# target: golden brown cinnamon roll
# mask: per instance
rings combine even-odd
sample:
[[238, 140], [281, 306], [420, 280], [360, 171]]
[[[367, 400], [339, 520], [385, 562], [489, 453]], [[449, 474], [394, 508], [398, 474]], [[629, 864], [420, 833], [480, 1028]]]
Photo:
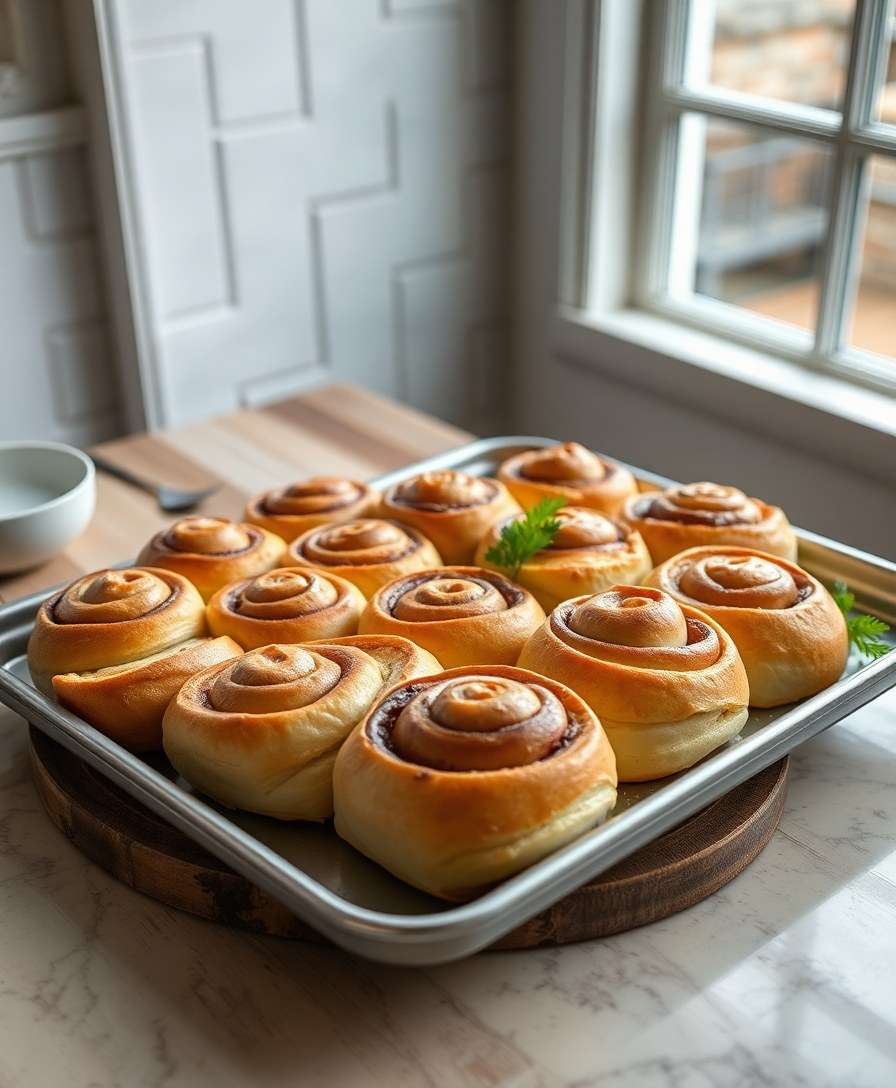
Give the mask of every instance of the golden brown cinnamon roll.
[[580, 698], [557, 682], [519, 669], [493, 666], [456, 669], [393, 689], [350, 736], [338, 756], [334, 773], [335, 825], [340, 836], [401, 879], [432, 894], [451, 900], [465, 900], [537, 861], [605, 819], [616, 800], [616, 776], [613, 752], [598, 721]]
[[495, 520], [519, 512], [520, 508], [502, 483], [494, 479], [475, 477], [459, 471], [448, 470], [423, 473], [394, 485], [385, 492], [382, 503], [384, 515], [420, 530], [434, 545], [445, 563], [470, 563], [479, 539]]
[[525, 641], [544, 619], [544, 612], [531, 594], [502, 575], [476, 567], [444, 567], [399, 578], [379, 590], [370, 598], [360, 620], [359, 633], [396, 634], [408, 638], [429, 650], [447, 667], [476, 664], [508, 664], [515, 661]]
[[746, 721], [749, 694], [746, 673], [732, 639], [717, 622], [694, 608], [679, 605], [671, 596], [649, 587], [617, 586], [598, 595], [576, 598], [559, 605], [526, 644], [519, 665], [555, 678], [578, 692], [601, 719], [616, 755], [620, 781], [653, 780], [687, 768], [736, 735]]
[[319, 476], [293, 483], [284, 488], [268, 490], [255, 495], [248, 501], [245, 511], [245, 520], [279, 536], [287, 542], [320, 525], [371, 516], [377, 511], [380, 495], [366, 484], [342, 477]]
[[222, 517], [190, 516], [178, 520], [166, 530], [156, 534], [140, 552], [138, 563], [175, 571], [187, 577], [197, 588], [206, 601], [220, 588], [239, 579], [263, 573], [278, 566], [284, 555], [285, 543], [280, 537], [263, 528], [249, 524], [239, 524]]
[[[537, 552], [521, 565], [515, 581], [531, 591], [546, 612], [571, 597], [598, 592], [618, 582], [639, 583], [652, 567], [650, 556], [639, 533], [621, 522], [585, 507], [564, 507], [554, 516], [561, 525], [549, 546]], [[498, 541], [502, 529], [512, 519], [504, 519], [493, 526], [484, 536], [477, 549], [475, 563], [494, 570], [485, 554]]]
[[443, 562], [436, 549], [422, 533], [410, 526], [382, 519], [361, 519], [313, 529], [303, 534], [290, 545], [287, 551], [287, 562], [326, 570], [353, 582], [366, 597], [399, 576], [440, 566]]
[[662, 590], [683, 604], [698, 608], [725, 628], [737, 646], [747, 672], [751, 706], [770, 707], [808, 697], [835, 682], [842, 674], [849, 653], [845, 620], [829, 593], [816, 579], [796, 565], [771, 554], [733, 546], [690, 548], [655, 568], [645, 582]]
[[120, 570], [102, 570], [83, 576], [64, 589], [50, 596], [39, 608], [28, 646], [28, 662], [35, 685], [46, 694], [53, 695], [51, 678], [57, 674], [73, 672], [81, 673], [141, 660], [206, 632], [204, 605], [194, 586], [182, 575], [164, 570], [134, 567]]
[[209, 627], [214, 634], [229, 636], [247, 650], [274, 643], [296, 643], [355, 634], [365, 599], [358, 589], [343, 578], [307, 568], [280, 568], [224, 587], [212, 597], [207, 610]]
[[797, 548], [796, 537], [783, 511], [754, 498], [750, 498], [734, 487], [705, 482], [673, 486], [662, 492], [648, 492], [632, 498], [625, 504], [624, 515], [627, 522], [640, 532], [655, 563], [660, 563], [681, 551], [694, 546], [729, 544], [760, 549], [792, 560], [796, 560]]
[[525, 510], [545, 498], [563, 497], [571, 506], [592, 508], [611, 515], [619, 513], [627, 498], [637, 493], [637, 485], [630, 471], [622, 466], [602, 458], [574, 441], [555, 446], [523, 452], [508, 459], [500, 467], [498, 477]]
[[190, 639], [137, 660], [85, 672], [67, 672], [52, 677], [52, 684], [56, 697], [61, 704], [125, 747], [137, 751], [156, 750], [162, 747], [162, 719], [168, 704], [186, 680], [211, 666], [240, 656], [243, 650], [229, 637]]
[[303, 645], [273, 645], [255, 649], [236, 660], [215, 666], [187, 681], [170, 704], [163, 721], [164, 748], [172, 764], [193, 786], [226, 805], [286, 820], [321, 820], [332, 814], [332, 771], [337, 751], [350, 731], [390, 686], [433, 671], [439, 664], [428, 654], [397, 639], [348, 639], [332, 643], [320, 642]]

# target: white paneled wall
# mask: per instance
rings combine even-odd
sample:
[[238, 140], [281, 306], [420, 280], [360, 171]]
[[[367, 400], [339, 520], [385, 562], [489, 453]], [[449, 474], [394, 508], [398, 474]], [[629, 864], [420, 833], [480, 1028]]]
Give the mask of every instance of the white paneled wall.
[[0, 219], [0, 373], [5, 391], [0, 399], [0, 439], [38, 437], [85, 443], [113, 434], [119, 425], [117, 386], [108, 341], [104, 301], [94, 239], [89, 180], [80, 109], [64, 105], [70, 94], [64, 56], [59, 8], [52, 0], [0, 0]]
[[108, 0], [99, 6], [107, 48], [106, 94], [113, 99], [116, 145], [145, 386], [155, 423], [174, 423], [274, 397], [321, 378], [356, 380], [452, 419], [477, 426], [493, 409], [505, 360], [509, 37], [511, 13], [505, 0], [382, 0]]

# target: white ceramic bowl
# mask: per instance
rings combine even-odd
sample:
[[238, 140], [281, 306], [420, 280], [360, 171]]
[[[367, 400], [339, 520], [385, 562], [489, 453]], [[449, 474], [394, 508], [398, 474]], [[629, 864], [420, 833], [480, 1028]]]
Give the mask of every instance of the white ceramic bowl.
[[86, 528], [93, 513], [95, 502], [95, 470], [91, 459], [78, 449], [59, 443], [29, 441], [21, 442], [0, 442], [0, 575], [32, 568], [55, 555]]

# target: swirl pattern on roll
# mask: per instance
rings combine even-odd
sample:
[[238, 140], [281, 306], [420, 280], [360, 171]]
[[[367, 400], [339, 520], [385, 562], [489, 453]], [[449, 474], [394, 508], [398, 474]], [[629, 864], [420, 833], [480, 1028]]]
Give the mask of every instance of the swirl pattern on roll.
[[336, 831], [359, 850], [417, 887], [451, 900], [465, 899], [548, 854], [604, 819], [616, 800], [616, 777], [614, 756], [600, 724], [579, 696], [556, 681], [525, 670], [503, 666], [473, 666], [447, 671], [392, 688], [347, 740], [336, 762], [334, 777]]
[[444, 470], [423, 473], [395, 484], [384, 493], [382, 502], [383, 512], [390, 517], [423, 533], [446, 563], [469, 563], [483, 534], [497, 519], [521, 512], [520, 507], [500, 481], [486, 477], [477, 477], [460, 471]]
[[207, 701], [212, 710], [224, 713], [267, 714], [300, 709], [318, 701], [333, 688], [342, 675], [339, 663], [305, 648], [289, 645], [273, 645], [251, 651], [217, 671], [208, 688]]
[[503, 591], [501, 585], [473, 572], [431, 572], [425, 577], [407, 580], [409, 584], [393, 591], [388, 598], [388, 606], [392, 615], [401, 620], [415, 622], [445, 621], [501, 612], [512, 606], [515, 594]]
[[423, 766], [451, 771], [479, 771], [521, 766], [543, 759], [559, 747], [569, 731], [569, 724], [564, 707], [557, 697], [545, 687], [502, 677], [478, 676], [435, 685], [416, 695], [400, 712], [391, 731], [390, 746], [395, 753], [407, 761]]
[[677, 603], [670, 596], [657, 590], [643, 587], [617, 586], [612, 589], [584, 599], [572, 601], [555, 609], [550, 618], [551, 626], [568, 644], [592, 657], [632, 667], [682, 671], [705, 669], [718, 659], [720, 652], [719, 638], [715, 630], [697, 618], [687, 618]]
[[797, 550], [796, 536], [783, 511], [779, 508], [747, 496], [739, 488], [708, 482], [671, 486], [663, 492], [654, 492], [632, 497], [625, 505], [623, 516], [627, 523], [641, 533], [655, 563], [660, 563], [686, 548], [711, 544], [750, 547], [795, 561]]
[[493, 500], [497, 490], [495, 482], [485, 478], [475, 477], [463, 472], [452, 470], [443, 470], [424, 473], [397, 484], [390, 493], [392, 501], [397, 504], [433, 511], [471, 507], [485, 504]]
[[274, 642], [299, 642], [355, 634], [364, 599], [356, 587], [335, 575], [307, 568], [279, 568], [223, 588], [216, 593], [208, 605], [209, 624], [214, 634], [226, 634], [248, 649]]
[[[533, 593], [545, 612], [549, 612], [563, 601], [587, 593], [599, 592], [616, 583], [637, 583], [652, 569], [652, 562], [640, 534], [623, 523], [592, 508], [566, 506], [554, 515], [559, 526], [551, 542], [522, 563], [515, 577], [517, 582]], [[492, 568], [488, 555], [511, 518], [495, 524], [485, 535], [477, 548], [475, 559], [480, 565]]]
[[755, 524], [761, 519], [762, 513], [757, 503], [735, 487], [707, 482], [699, 482], [683, 485], [676, 485], [643, 503], [640, 516], [667, 521], [674, 521], [686, 524], [719, 526]]
[[169, 705], [163, 721], [164, 748], [173, 765], [192, 785], [225, 804], [282, 819], [323, 819], [332, 813], [332, 768], [340, 745], [384, 691], [387, 676], [395, 669], [403, 676], [432, 668], [432, 658], [416, 656], [411, 648], [384, 647], [381, 667], [375, 642], [367, 641], [370, 653], [347, 638], [336, 643], [273, 644], [253, 649], [237, 659], [207, 670], [186, 682]]
[[630, 533], [624, 525], [594, 510], [583, 508], [568, 507], [559, 509], [554, 518], [559, 522], [559, 527], [548, 547], [549, 551], [560, 551], [590, 549], [610, 550], [622, 547]]
[[270, 491], [265, 494], [261, 506], [267, 513], [300, 516], [326, 514], [331, 515], [360, 501], [365, 493], [365, 487], [359, 483], [340, 477], [315, 477], [305, 481], [294, 483], [281, 490]]
[[223, 517], [192, 516], [179, 519], [167, 529], [155, 535], [142, 550], [138, 559], [140, 563], [177, 571], [190, 579], [206, 600], [221, 586], [238, 579], [273, 569], [282, 557], [285, 546], [282, 538], [257, 525], [235, 522]]
[[563, 496], [571, 505], [592, 508], [612, 515], [618, 513], [624, 500], [638, 490], [630, 472], [623, 467], [603, 458], [576, 442], [566, 442], [550, 447], [526, 451], [510, 458], [501, 465], [497, 478], [505, 483], [524, 508], [528, 508], [544, 497]]
[[556, 482], [574, 486], [584, 484], [589, 485], [605, 478], [616, 468], [576, 442], [567, 442], [560, 445], [532, 453], [520, 466], [519, 474], [525, 478], [545, 482]]
[[726, 630], [737, 646], [749, 677], [751, 705], [766, 707], [794, 701], [815, 693], [836, 681], [845, 666], [848, 648], [845, 621], [829, 593], [815, 577], [784, 558], [748, 548], [729, 545], [696, 547], [675, 555], [654, 569], [645, 581], [686, 605], [697, 606]]
[[544, 613], [531, 594], [501, 574], [476, 567], [444, 567], [399, 578], [376, 592], [370, 599], [361, 618], [359, 631], [404, 635], [428, 649], [448, 667], [478, 663], [510, 664], [515, 661], [525, 639], [543, 619]]
[[183, 592], [182, 582], [178, 579], [166, 578], [162, 572], [146, 569], [131, 568], [122, 570], [107, 570], [87, 575], [75, 581], [55, 598], [50, 609], [54, 621], [63, 624], [94, 624], [117, 623], [139, 619], [168, 603]]
[[684, 605], [654, 586], [617, 585], [601, 593], [575, 598], [556, 606], [546, 623], [529, 638], [520, 656], [519, 665], [557, 679], [579, 693], [602, 721], [616, 754], [621, 781], [644, 781], [684, 770], [738, 733], [746, 719], [749, 693], [747, 677], [734, 642], [718, 622], [692, 606]]
[[811, 583], [772, 559], [756, 555], [711, 554], [695, 558], [681, 567], [678, 578], [680, 591], [698, 604], [745, 608], [784, 609], [792, 607], [812, 592]]
[[358, 518], [373, 512], [378, 502], [378, 495], [367, 485], [344, 477], [334, 476], [318, 476], [254, 495], [246, 505], [246, 520], [278, 534], [288, 541], [317, 526]]
[[206, 628], [203, 603], [194, 586], [180, 574], [160, 569], [135, 567], [121, 570], [104, 570], [85, 575], [46, 600], [39, 609], [29, 644], [29, 663], [36, 682], [47, 692], [51, 675], [66, 672], [83, 672], [137, 660], [204, 633]]

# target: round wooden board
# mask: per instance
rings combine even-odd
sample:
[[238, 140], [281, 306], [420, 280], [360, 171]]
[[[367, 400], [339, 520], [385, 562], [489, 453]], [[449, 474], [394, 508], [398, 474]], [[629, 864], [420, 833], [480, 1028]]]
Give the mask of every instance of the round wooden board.
[[[52, 821], [87, 856], [124, 883], [164, 903], [217, 922], [277, 936], [317, 941], [326, 940], [273, 899], [114, 785], [79, 758], [33, 728], [31, 732], [32, 767], [37, 790]], [[696, 904], [740, 874], [768, 843], [782, 815], [789, 763], [784, 759], [501, 939], [494, 947], [512, 949], [571, 943], [616, 933], [652, 922]]]

